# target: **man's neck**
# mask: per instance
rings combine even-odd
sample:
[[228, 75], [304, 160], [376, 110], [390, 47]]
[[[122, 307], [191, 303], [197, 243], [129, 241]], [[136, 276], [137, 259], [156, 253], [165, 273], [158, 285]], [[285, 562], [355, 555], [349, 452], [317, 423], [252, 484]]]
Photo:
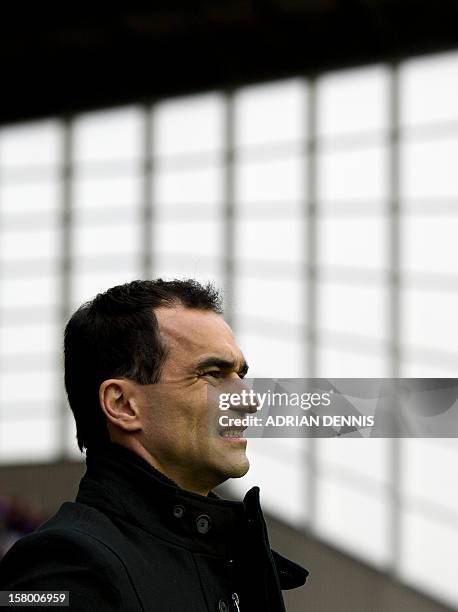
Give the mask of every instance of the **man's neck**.
[[113, 443], [123, 447], [132, 452], [143, 459], [146, 463], [168, 479], [172, 483], [176, 486], [182, 489], [202, 496], [207, 497], [212, 487], [205, 484], [196, 482], [192, 480], [187, 479], [185, 475], [176, 472], [177, 470], [165, 465], [162, 463], [142, 446], [138, 441], [134, 440], [132, 444], [127, 445], [117, 441]]

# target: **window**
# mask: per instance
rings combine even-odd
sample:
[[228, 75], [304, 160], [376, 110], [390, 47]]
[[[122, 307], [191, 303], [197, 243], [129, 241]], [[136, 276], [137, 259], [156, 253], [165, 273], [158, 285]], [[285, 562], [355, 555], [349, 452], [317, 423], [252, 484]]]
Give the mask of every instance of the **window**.
[[[190, 277], [213, 281], [225, 291], [228, 317], [251, 366], [250, 375], [261, 377], [455, 377], [458, 370], [455, 315], [458, 310], [456, 241], [458, 184], [455, 162], [458, 155], [458, 52], [408, 60], [398, 65], [380, 65], [245, 87], [230, 93], [216, 92], [80, 115], [69, 121], [54, 120], [3, 128], [0, 132], [0, 463], [49, 460], [63, 455], [77, 457], [74, 426], [63, 392], [60, 351], [64, 322], [75, 307], [110, 286], [144, 276]], [[258, 440], [249, 442], [252, 470], [232, 487], [241, 494], [252, 484], [260, 485], [265, 509], [380, 568], [388, 569], [413, 586], [453, 606], [458, 603], [454, 553], [458, 544], [458, 503], [456, 496], [457, 440]]]

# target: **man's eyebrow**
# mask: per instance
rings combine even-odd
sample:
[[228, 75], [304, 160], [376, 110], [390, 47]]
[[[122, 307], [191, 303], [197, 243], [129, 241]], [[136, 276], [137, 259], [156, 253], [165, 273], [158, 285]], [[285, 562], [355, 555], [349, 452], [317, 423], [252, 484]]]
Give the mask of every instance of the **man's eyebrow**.
[[[216, 367], [223, 369], [236, 369], [237, 362], [233, 360], [229, 360], [214, 356], [205, 358], [197, 363], [197, 369], [204, 369], [211, 366]], [[240, 367], [237, 371], [241, 374], [246, 374], [249, 368], [247, 361], [243, 360]]]

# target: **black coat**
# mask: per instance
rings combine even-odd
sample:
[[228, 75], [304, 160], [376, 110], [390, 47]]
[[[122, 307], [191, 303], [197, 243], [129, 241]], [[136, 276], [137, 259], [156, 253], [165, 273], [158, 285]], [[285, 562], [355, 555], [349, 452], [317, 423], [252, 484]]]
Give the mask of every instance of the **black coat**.
[[225, 500], [211, 493], [206, 497], [184, 491], [134, 453], [118, 445], [111, 444], [99, 453], [88, 452], [86, 473], [81, 481], [76, 501], [64, 503], [56, 514], [33, 533], [18, 541], [0, 563], [0, 590], [66, 590], [70, 592], [70, 609], [79, 611], [168, 612], [237, 612], [237, 604], [241, 612], [285, 611], [281, 590], [303, 586], [308, 571], [270, 549], [266, 527], [260, 506], [258, 486], [250, 489], [242, 502]]

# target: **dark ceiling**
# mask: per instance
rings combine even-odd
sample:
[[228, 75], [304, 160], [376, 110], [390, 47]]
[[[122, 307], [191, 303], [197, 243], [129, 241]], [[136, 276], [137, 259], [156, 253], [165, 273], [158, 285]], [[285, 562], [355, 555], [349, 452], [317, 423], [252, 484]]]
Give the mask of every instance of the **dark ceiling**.
[[1, 123], [162, 97], [215, 88], [224, 88], [250, 82], [384, 60], [393, 60], [415, 54], [458, 47], [458, 0], [190, 0], [151, 2], [148, 9], [122, 8], [103, 11], [101, 6], [86, 10], [66, 7], [65, 14], [54, 13], [52, 18], [26, 11], [3, 17], [0, 23], [0, 47], [2, 66]]

